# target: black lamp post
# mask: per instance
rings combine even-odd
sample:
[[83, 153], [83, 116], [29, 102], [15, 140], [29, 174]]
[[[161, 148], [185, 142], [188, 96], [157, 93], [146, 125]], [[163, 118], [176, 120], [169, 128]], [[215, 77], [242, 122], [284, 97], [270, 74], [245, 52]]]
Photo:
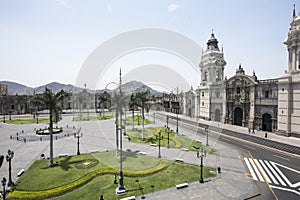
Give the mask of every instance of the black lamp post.
[[158, 146], [159, 144], [158, 148], [159, 146], [158, 151], [158, 158], [161, 158], [161, 150], [160, 149], [161, 145], [160, 140], [161, 142], [161, 129], [159, 132], [159, 136], [158, 141], [159, 142]]
[[169, 136], [170, 132], [170, 129], [167, 127], [168, 140], [168, 144], [167, 148], [170, 148], [169, 140], [170, 140]]
[[8, 186], [11, 187], [11, 186], [13, 187], [15, 185], [12, 180], [11, 171], [11, 161], [14, 155], [14, 152], [10, 150], [8, 150], [8, 154], [6, 156], [6, 160], [9, 164], [9, 177]]
[[[203, 158], [206, 157], [206, 151], [203, 150], [203, 147], [201, 147], [201, 149], [198, 147], [194, 146], [192, 147], [198, 150], [196, 154], [198, 156], [196, 157], [201, 159], [200, 168], [200, 176], [199, 181], [200, 183], [204, 183], [203, 174]], [[200, 153], [199, 151], [200, 149]]]
[[77, 133], [74, 134], [74, 138], [77, 138], [77, 155], [80, 155], [79, 144], [80, 144], [79, 139], [83, 136], [82, 132], [80, 135], [80, 132], [81, 128], [80, 128]]
[[166, 120], [167, 124], [167, 128], [169, 128], [168, 125], [169, 116], [167, 114], [166, 118], [167, 116]]
[[208, 139], [209, 129], [207, 128], [205, 128], [206, 136], [206, 146], [209, 146]]
[[178, 135], [179, 134], [178, 129], [178, 115], [179, 109], [177, 107], [176, 112], [177, 116], [176, 129], [176, 134]]
[[2, 180], [1, 179], [3, 189], [2, 193], [3, 197], [3, 200], [7, 199], [6, 198], [6, 188], [5, 190], [6, 183], [6, 179], [4, 176]]

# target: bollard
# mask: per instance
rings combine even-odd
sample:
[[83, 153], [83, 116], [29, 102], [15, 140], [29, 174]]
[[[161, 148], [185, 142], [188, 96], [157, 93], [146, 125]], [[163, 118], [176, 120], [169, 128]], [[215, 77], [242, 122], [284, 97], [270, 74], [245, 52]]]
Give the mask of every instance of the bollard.
[[10, 135], [10, 139], [12, 139], [12, 135]]
[[19, 140], [19, 137], [17, 137], [17, 140]]
[[220, 175], [221, 172], [221, 167], [218, 167], [217, 170]]

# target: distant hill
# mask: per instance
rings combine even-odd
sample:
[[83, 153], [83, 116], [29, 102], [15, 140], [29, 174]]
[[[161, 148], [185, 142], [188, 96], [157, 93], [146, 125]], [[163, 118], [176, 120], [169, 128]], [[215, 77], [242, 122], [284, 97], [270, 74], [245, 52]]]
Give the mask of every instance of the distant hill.
[[43, 93], [45, 89], [46, 88], [50, 89], [55, 93], [60, 92], [58, 91], [64, 90], [66, 92], [74, 93], [78, 93], [84, 90], [81, 88], [74, 86], [70, 84], [62, 84], [57, 82], [53, 82], [45, 85], [41, 86], [35, 88], [35, 93], [38, 94]]
[[8, 95], [32, 95], [34, 90], [33, 88], [29, 87], [26, 86], [15, 82], [7, 81], [0, 81], [1, 84], [4, 84], [8, 86]]
[[146, 85], [141, 82], [135, 81], [130, 81], [130, 82], [123, 84], [121, 88], [122, 91], [128, 94], [140, 92], [144, 92], [149, 91], [149, 92], [151, 95], [152, 96], [161, 96], [162, 94], [162, 93], [152, 89], [152, 88]]
[[[84, 90], [85, 89], [69, 84], [63, 84], [56, 82], [49, 83], [45, 85], [34, 88], [28, 87], [24, 85], [15, 82], [5, 81], [0, 81], [1, 84], [4, 84], [8, 86], [8, 94], [11, 95], [30, 95], [43, 93], [46, 87], [50, 89], [55, 93], [59, 92], [61, 90], [72, 93], [78, 93]], [[121, 88], [123, 92], [127, 93], [127, 94], [139, 92], [149, 91], [152, 96], [160, 96], [163, 94], [162, 93], [152, 89], [152, 88], [145, 85], [141, 82], [135, 81], [130, 81], [130, 82], [123, 84]], [[91, 90], [87, 89], [88, 92], [93, 93], [97, 92], [101, 92], [104, 90]], [[110, 93], [113, 91], [109, 90], [105, 90]]]

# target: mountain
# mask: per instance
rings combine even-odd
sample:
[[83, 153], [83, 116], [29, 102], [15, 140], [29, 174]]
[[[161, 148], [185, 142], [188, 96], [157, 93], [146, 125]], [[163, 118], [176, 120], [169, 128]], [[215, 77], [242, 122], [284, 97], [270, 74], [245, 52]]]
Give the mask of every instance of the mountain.
[[[62, 90], [66, 91], [64, 92], [78, 93], [84, 90], [81, 88], [74, 86], [70, 84], [62, 84], [57, 82], [54, 82], [41, 86], [35, 88], [35, 93], [38, 94], [43, 93], [46, 87], [52, 90], [52, 92], [56, 93]], [[89, 92], [91, 91], [89, 90], [88, 90]]]
[[[45, 85], [34, 88], [28, 87], [24, 85], [15, 82], [5, 81], [0, 81], [1, 84], [4, 84], [8, 86], [8, 94], [11, 95], [30, 95], [43, 93], [46, 87], [50, 89], [55, 93], [59, 92], [61, 90], [65, 90], [63, 91], [74, 93], [78, 93], [84, 90], [85, 89], [69, 84], [63, 84], [56, 82], [49, 83]], [[128, 94], [133, 93], [148, 91], [149, 91], [151, 96], [160, 96], [163, 94], [153, 89], [152, 88], [145, 85], [141, 82], [135, 81], [131, 81], [127, 83], [126, 83], [121, 86], [122, 91]], [[91, 90], [87, 89], [88, 92], [92, 93], [99, 92], [103, 92], [103, 90]], [[109, 94], [113, 91], [107, 90], [106, 90]]]
[[8, 89], [8, 95], [32, 95], [34, 90], [33, 88], [29, 87], [26, 86], [15, 82], [7, 81], [0, 81], [1, 84], [7, 85]]
[[[162, 94], [162, 93], [152, 89], [152, 88], [146, 85], [141, 82], [135, 81], [131, 81], [127, 83], [126, 83], [121, 86], [121, 90], [126, 93], [128, 94], [142, 92], [149, 91], [150, 95], [155, 97], [163, 95]], [[117, 90], [116, 88], [115, 90]]]

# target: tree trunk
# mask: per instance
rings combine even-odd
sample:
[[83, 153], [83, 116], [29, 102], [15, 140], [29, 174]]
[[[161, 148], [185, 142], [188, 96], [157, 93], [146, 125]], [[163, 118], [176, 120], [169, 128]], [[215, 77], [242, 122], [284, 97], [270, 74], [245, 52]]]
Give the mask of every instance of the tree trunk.
[[134, 108], [133, 106], [132, 113], [132, 131], [134, 131]]
[[49, 125], [50, 141], [50, 150], [49, 167], [52, 168], [54, 166], [53, 161], [53, 118], [52, 120], [53, 114], [53, 110], [51, 109], [48, 111], [50, 112], [49, 116], [50, 114], [49, 119]]
[[144, 139], [144, 107], [142, 107], [142, 139], [144, 142], [145, 137]]

